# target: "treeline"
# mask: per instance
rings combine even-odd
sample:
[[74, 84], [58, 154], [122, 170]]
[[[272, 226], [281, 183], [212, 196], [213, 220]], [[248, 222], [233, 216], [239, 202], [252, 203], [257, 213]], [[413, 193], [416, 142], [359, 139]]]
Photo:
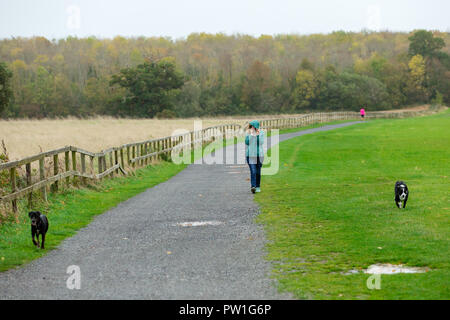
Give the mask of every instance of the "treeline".
[[166, 38], [130, 38], [98, 39], [94, 37], [80, 39], [72, 37], [51, 41], [42, 37], [5, 39], [0, 41], [0, 97], [0, 114], [4, 117], [44, 117], [105, 115], [147, 117], [159, 116], [172, 117], [205, 116], [260, 113], [288, 113], [321, 110], [358, 110], [362, 105], [371, 110], [391, 109], [418, 103], [450, 103], [450, 33], [422, 31], [412, 33], [372, 32], [351, 33], [337, 32], [326, 35], [286, 35], [254, 37], [245, 35], [203, 34], [192, 34], [185, 39], [173, 40]]

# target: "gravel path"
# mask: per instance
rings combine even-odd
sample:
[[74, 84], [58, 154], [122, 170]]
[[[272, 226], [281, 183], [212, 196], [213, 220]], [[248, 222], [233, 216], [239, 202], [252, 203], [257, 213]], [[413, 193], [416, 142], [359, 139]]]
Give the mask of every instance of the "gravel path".
[[[258, 213], [258, 209], [249, 190], [248, 167], [244, 164], [227, 164], [203, 165], [193, 164], [172, 178], [122, 203], [96, 218], [74, 236], [63, 241], [58, 248], [25, 266], [0, 273], [0, 299], [290, 299], [290, 295], [277, 293], [274, 281], [270, 279], [271, 264], [263, 259], [265, 239], [262, 227], [255, 224], [254, 219]], [[69, 276], [66, 272], [69, 265], [79, 265], [81, 273], [81, 289], [69, 290], [65, 284]], [[358, 122], [337, 124], [280, 136], [280, 141], [301, 135], [351, 125]], [[212, 221], [212, 225], [200, 226], [182, 226], [178, 223]], [[237, 148], [242, 152], [244, 146], [240, 143]], [[226, 153], [228, 158], [231, 153], [228, 146]], [[221, 157], [221, 150], [214, 155]]]

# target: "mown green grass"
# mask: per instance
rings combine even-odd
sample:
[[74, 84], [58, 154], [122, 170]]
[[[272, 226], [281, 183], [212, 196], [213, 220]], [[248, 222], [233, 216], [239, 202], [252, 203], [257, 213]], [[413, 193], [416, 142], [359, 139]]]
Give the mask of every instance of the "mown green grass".
[[68, 189], [63, 192], [49, 195], [48, 203], [39, 205], [35, 210], [40, 210], [46, 214], [49, 220], [50, 227], [45, 243], [46, 249], [42, 250], [32, 246], [30, 225], [26, 210], [22, 210], [19, 217], [19, 223], [8, 222], [0, 225], [0, 272], [23, 264], [40, 257], [58, 246], [61, 241], [75, 234], [77, 230], [89, 224], [95, 216], [140, 193], [151, 187], [168, 179], [184, 169], [187, 165], [179, 165], [169, 162], [162, 162], [156, 165], [136, 170], [135, 175], [123, 176], [112, 179], [105, 178], [103, 182], [88, 188], [76, 189]]
[[[450, 222], [449, 216], [450, 132], [450, 111], [435, 116], [407, 119], [370, 121], [345, 128], [298, 137], [280, 144], [280, 169], [278, 175], [262, 177], [262, 193], [254, 195], [263, 212], [257, 220], [264, 225], [269, 240], [267, 258], [274, 263], [274, 277], [278, 279], [280, 290], [293, 292], [297, 298], [310, 299], [450, 299], [450, 254], [449, 250]], [[430, 267], [430, 272], [418, 274], [381, 275], [381, 290], [369, 290], [366, 285], [368, 274], [343, 275], [342, 273], [352, 269], [362, 270], [375, 263], [387, 263]], [[410, 195], [406, 210], [399, 210], [394, 204], [394, 185], [397, 180], [403, 180], [409, 185]]]

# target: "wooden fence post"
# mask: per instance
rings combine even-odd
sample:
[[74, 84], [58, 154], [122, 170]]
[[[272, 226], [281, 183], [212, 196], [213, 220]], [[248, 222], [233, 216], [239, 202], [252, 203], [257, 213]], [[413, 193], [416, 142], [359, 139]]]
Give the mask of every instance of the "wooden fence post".
[[[144, 150], [145, 148], [144, 154], [147, 155], [149, 153], [148, 148], [149, 150], [148, 145], [148, 143], [145, 143], [144, 146]], [[148, 165], [148, 158], [145, 158], [145, 165]]]
[[124, 154], [122, 146], [120, 149], [120, 152], [121, 166], [124, 171], [125, 169]]
[[[155, 145], [155, 141], [151, 141], [150, 144], [151, 151], [149, 152], [154, 153], [156, 150]], [[150, 162], [153, 163], [155, 161], [156, 157], [157, 156], [152, 155], [154, 156], [150, 157]]]
[[[54, 175], [58, 175], [59, 171], [59, 163], [58, 154], [55, 154], [53, 157], [53, 167]], [[52, 187], [53, 188], [53, 192], [57, 192], [58, 190], [58, 181], [55, 181]]]
[[[39, 165], [40, 177], [40, 181], [45, 180], [45, 171], [44, 162], [45, 158], [43, 155], [39, 160]], [[42, 200], [43, 199], [46, 203], [47, 199], [47, 192], [45, 184], [41, 189]]]
[[160, 160], [161, 160], [161, 154], [159, 153], [162, 149], [161, 150], [162, 141], [160, 140], [158, 140], [157, 145], [158, 151], [158, 155], [157, 159]]
[[[114, 166], [113, 158], [113, 154], [112, 150], [109, 154], [110, 168]], [[112, 179], [114, 176], [114, 171], [111, 171], [110, 176]]]
[[[116, 150], [118, 149], [114, 150], [114, 163], [116, 166], [119, 162], [118, 154], [118, 150]], [[118, 174], [119, 173], [119, 169], [116, 169], [116, 173]]]
[[[169, 147], [169, 138], [165, 138], [164, 140], [165, 144], [165, 148], [163, 149], [168, 149]], [[165, 152], [166, 157], [166, 159], [168, 155], [168, 151]]]
[[[144, 143], [143, 146], [143, 154], [145, 157], [148, 153], [147, 143]], [[148, 163], [148, 158], [145, 158], [143, 161], [144, 166], [146, 166]]]
[[223, 153], [223, 160], [225, 165], [226, 161], [226, 126], [222, 126], [222, 137], [223, 149], [222, 147]]
[[129, 168], [131, 165], [131, 163], [130, 159], [131, 161], [130, 154], [130, 146], [127, 146], [127, 164]]
[[105, 152], [104, 155], [102, 157], [102, 168], [103, 172], [107, 170], [108, 168], [106, 158], [107, 154]]
[[[16, 192], [16, 168], [14, 167], [10, 169], [11, 190], [12, 193]], [[15, 200], [12, 200], [12, 208], [14, 213], [17, 213], [18, 209], [17, 208], [17, 199], [13, 199]]]
[[[155, 145], [153, 141], [152, 141], [148, 143], [148, 150], [147, 154], [150, 154], [154, 152], [155, 150]], [[148, 163], [151, 165], [154, 160], [155, 156], [150, 156], [152, 157], [148, 157]]]
[[[72, 169], [73, 171], [77, 171], [77, 166], [76, 151], [72, 151]], [[77, 182], [77, 181], [76, 177], [73, 177], [73, 183], [76, 184]]]
[[[103, 157], [105, 157], [101, 155], [99, 156], [98, 157], [98, 173], [100, 174], [104, 171], [103, 162]], [[102, 178], [99, 179], [102, 180]]]
[[[146, 154], [146, 144], [144, 143], [142, 144], [141, 145], [141, 156], [145, 156]], [[146, 165], [146, 159], [142, 159], [141, 161], [141, 165], [144, 166]]]
[[[31, 184], [32, 180], [31, 179], [31, 163], [27, 163], [26, 166], [26, 175], [27, 187], [32, 185]], [[28, 195], [28, 208], [31, 209], [32, 207], [32, 193], [31, 191]]]
[[77, 171], [77, 164], [76, 151], [72, 151], [72, 169], [73, 171]]
[[[84, 174], [85, 174], [86, 170], [85, 155], [86, 154], [80, 154], [81, 164], [81, 173]], [[81, 177], [83, 178], [81, 179], [83, 184], [86, 184], [87, 183], [87, 179], [85, 177]]]
[[92, 156], [90, 156], [90, 160], [91, 174], [93, 175], [95, 173], [94, 168], [94, 157]]
[[[69, 151], [66, 151], [65, 154], [65, 170], [67, 173], [70, 169], [69, 164]], [[66, 186], [67, 188], [70, 182], [69, 177], [67, 177], [66, 180]]]
[[[136, 147], [136, 158], [140, 157], [141, 153], [140, 146], [140, 144], [137, 144]], [[136, 167], [139, 167], [141, 162], [139, 161], [141, 160], [137, 160], [136, 162], [135, 160]]]
[[172, 137], [171, 135], [168, 139], [168, 146], [169, 150], [167, 156], [168, 154], [168, 159], [170, 162], [171, 158], [171, 151], [173, 143], [172, 142]]

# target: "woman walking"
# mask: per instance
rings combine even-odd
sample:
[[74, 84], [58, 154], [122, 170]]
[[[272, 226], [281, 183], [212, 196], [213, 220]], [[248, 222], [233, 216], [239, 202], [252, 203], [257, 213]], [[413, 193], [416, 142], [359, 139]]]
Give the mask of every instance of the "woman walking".
[[260, 125], [258, 120], [250, 121], [245, 140], [246, 148], [246, 159], [250, 169], [251, 191], [253, 193], [257, 192], [261, 192], [260, 186], [261, 176], [261, 169], [263, 162], [264, 152], [263, 148], [264, 138], [264, 131], [260, 130]]

